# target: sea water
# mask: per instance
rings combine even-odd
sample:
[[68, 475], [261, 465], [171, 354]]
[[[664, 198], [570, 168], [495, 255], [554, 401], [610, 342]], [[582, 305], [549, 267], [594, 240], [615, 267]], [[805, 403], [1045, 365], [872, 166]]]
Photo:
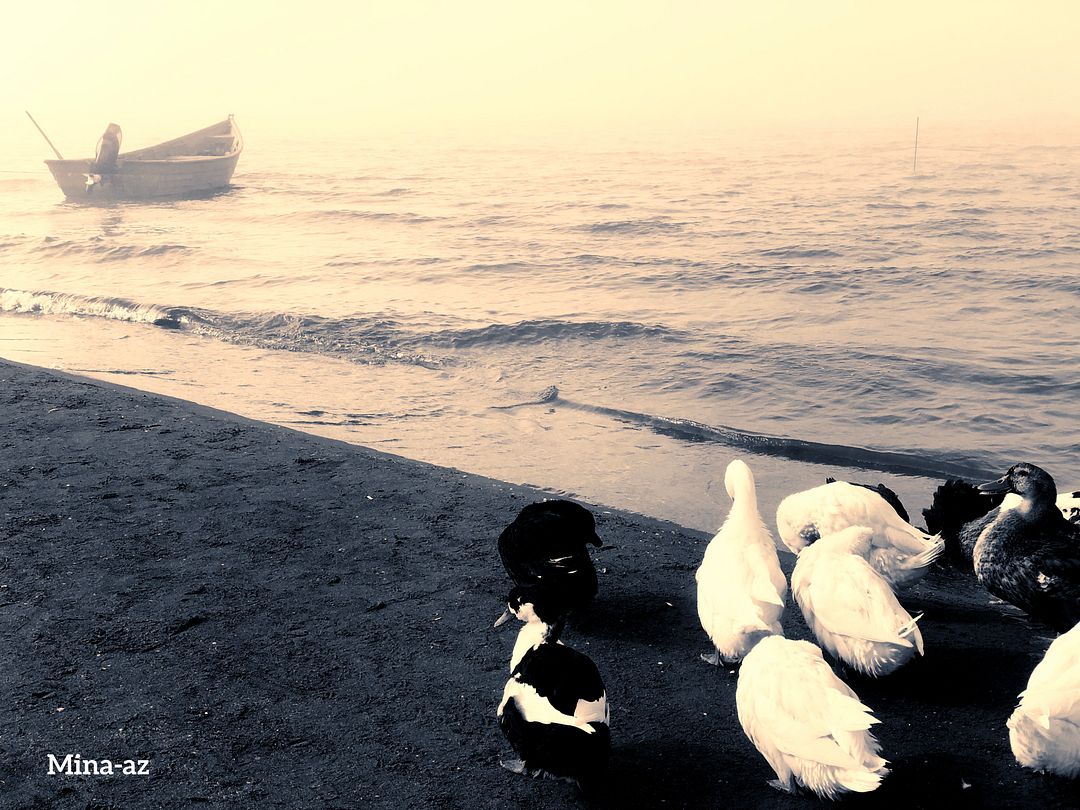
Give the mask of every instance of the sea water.
[[953, 138], [922, 145], [916, 174], [909, 143], [889, 135], [802, 143], [795, 138], [669, 146], [620, 144], [506, 146], [360, 141], [283, 141], [249, 134], [230, 190], [200, 199], [96, 205], [64, 200], [49, 176], [27, 162], [0, 175], [0, 356], [178, 396], [334, 438], [711, 529], [726, 511], [723, 468], [738, 455], [757, 471], [767, 512], [787, 489], [822, 484], [825, 473], [899, 488], [916, 519], [934, 484], [945, 477], [990, 479], [1021, 459], [1046, 467], [1062, 487], [1080, 486], [1080, 439], [1075, 428], [1080, 332], [1080, 146]]

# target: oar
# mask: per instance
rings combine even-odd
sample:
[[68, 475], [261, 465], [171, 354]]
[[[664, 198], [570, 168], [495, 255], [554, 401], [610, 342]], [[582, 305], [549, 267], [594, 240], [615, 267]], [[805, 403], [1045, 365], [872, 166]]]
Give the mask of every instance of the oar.
[[27, 115], [55, 153], [58, 159], [65, 160], [45, 133], [40, 126], [29, 112], [25, 111]]

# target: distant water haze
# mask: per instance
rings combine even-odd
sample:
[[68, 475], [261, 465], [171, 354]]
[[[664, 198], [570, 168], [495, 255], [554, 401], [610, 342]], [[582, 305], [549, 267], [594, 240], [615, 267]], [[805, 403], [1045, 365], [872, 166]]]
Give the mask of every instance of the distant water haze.
[[569, 146], [590, 138], [610, 143], [624, 136], [670, 138], [688, 134], [795, 132], [831, 127], [840, 132], [907, 128], [918, 114], [936, 126], [1007, 127], [1041, 133], [1080, 123], [1080, 62], [1074, 54], [1080, 7], [1068, 0], [958, 0], [948, 3], [912, 0], [901, 5], [836, 0], [827, 3], [759, 2], [645, 2], [552, 0], [540, 6], [480, 0], [444, 4], [430, 0], [314, 0], [303, 5], [189, 2], [183, 9], [137, 0], [113, 0], [105, 5], [68, 0], [10, 4], [5, 10], [4, 47], [0, 53], [0, 146], [6, 156], [39, 136], [23, 121], [22, 109], [32, 109], [68, 158], [90, 147], [107, 122], [116, 121], [142, 145], [236, 113], [254, 135], [266, 133], [308, 139], [315, 135], [452, 138], [471, 143], [548, 137]]
[[995, 476], [1019, 458], [1045, 465], [1065, 487], [1080, 481], [1073, 403], [1080, 388], [1080, 146], [946, 143], [930, 138], [914, 177], [907, 132], [903, 138], [853, 140], [843, 149], [788, 142], [692, 149], [490, 149], [309, 141], [303, 153], [291, 141], [250, 138], [230, 191], [208, 199], [87, 207], [63, 201], [48, 175], [0, 175], [0, 355], [200, 401], [259, 418], [415, 457], [666, 517], [696, 528], [714, 528], [726, 507], [722, 470], [738, 454], [761, 472], [763, 499], [774, 504], [781, 488], [837, 474], [890, 480], [921, 509], [935, 480], [948, 475]]

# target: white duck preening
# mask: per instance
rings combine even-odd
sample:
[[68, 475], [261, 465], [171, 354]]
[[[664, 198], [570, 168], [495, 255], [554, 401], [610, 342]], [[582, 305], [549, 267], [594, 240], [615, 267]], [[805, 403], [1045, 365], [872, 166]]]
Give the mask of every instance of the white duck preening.
[[778, 776], [768, 784], [791, 793], [799, 786], [807, 788], [829, 800], [847, 792], [870, 792], [877, 788], [888, 771], [870, 727], [879, 722], [851, 689], [836, 676], [813, 643], [774, 636], [760, 640], [745, 658], [740, 669], [736, 694], [737, 715], [744, 731]]
[[893, 587], [905, 587], [921, 579], [930, 564], [936, 560], [945, 547], [941, 538], [920, 531], [901, 518], [893, 507], [878, 492], [840, 480], [787, 496], [779, 505], [776, 517], [779, 536], [789, 550], [797, 554], [820, 538], [852, 526], [864, 526], [872, 530], [872, 541], [864, 556]]
[[742, 460], [733, 460], [726, 469], [725, 484], [732, 506], [722, 526], [708, 545], [701, 565], [696, 572], [698, 613], [702, 626], [712, 641], [716, 652], [701, 657], [710, 664], [738, 663], [765, 634], [784, 634], [780, 622], [787, 594], [787, 582], [779, 563], [775, 542], [758, 513], [754, 475]]
[[1070, 778], [1080, 777], [1080, 623], [1053, 641], [1041, 661], [1032, 672], [1026, 688], [1020, 695], [1020, 702], [1007, 723], [1012, 751], [1019, 764], [1040, 772], [1047, 772]]
[[865, 559], [873, 534], [870, 528], [855, 526], [823, 537], [801, 552], [792, 575], [792, 592], [808, 625], [823, 648], [855, 670], [876, 677], [893, 672], [917, 654], [922, 655], [924, 651], [922, 636], [915, 619], [902, 607], [887, 582]]

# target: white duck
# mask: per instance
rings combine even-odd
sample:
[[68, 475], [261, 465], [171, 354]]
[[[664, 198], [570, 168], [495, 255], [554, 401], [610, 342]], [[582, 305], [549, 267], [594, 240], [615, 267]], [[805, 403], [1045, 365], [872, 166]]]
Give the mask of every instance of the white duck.
[[875, 790], [889, 770], [869, 727], [879, 722], [851, 688], [838, 679], [813, 643], [772, 636], [762, 640], [747, 654], [741, 666], [736, 693], [737, 714], [744, 732], [776, 773], [777, 779], [768, 784], [791, 793], [799, 786], [807, 787], [819, 796], [831, 799], [848, 792], [869, 792]]
[[1054, 641], [1030, 676], [1027, 687], [1020, 695], [1020, 703], [1007, 722], [1012, 752], [1021, 765], [1042, 772], [1048, 772], [1071, 778], [1080, 777], [1080, 623]]
[[902, 519], [891, 505], [878, 493], [865, 487], [841, 481], [836, 481], [787, 496], [779, 505], [776, 517], [779, 534], [787, 548], [797, 554], [821, 537], [854, 526], [864, 526], [872, 530], [872, 541], [864, 556], [893, 587], [905, 587], [919, 580], [944, 549], [944, 543], [940, 537], [925, 534]]
[[775, 543], [758, 512], [754, 477], [748, 465], [739, 459], [728, 464], [725, 476], [725, 486], [732, 501], [732, 506], [722, 526], [708, 545], [701, 565], [696, 572], [698, 613], [702, 626], [712, 641], [715, 653], [702, 655], [703, 660], [714, 665], [739, 662], [761, 637], [770, 634], [784, 634], [780, 622], [787, 593], [787, 582], [779, 563]]
[[923, 640], [916, 621], [901, 605], [887, 582], [865, 559], [873, 534], [870, 528], [855, 526], [823, 537], [800, 554], [792, 575], [792, 592], [810, 628], [823, 648], [857, 671], [876, 677], [891, 673], [915, 656], [924, 652]]

